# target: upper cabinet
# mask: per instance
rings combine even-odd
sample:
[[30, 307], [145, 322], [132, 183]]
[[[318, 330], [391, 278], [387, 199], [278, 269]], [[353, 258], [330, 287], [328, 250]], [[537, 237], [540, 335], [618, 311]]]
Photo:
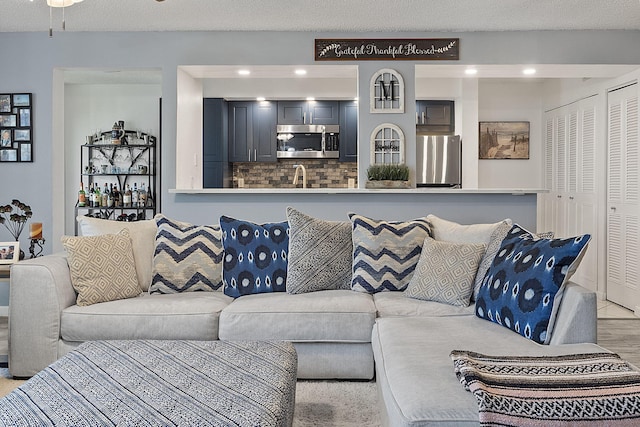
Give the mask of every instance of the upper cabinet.
[[276, 124], [277, 114], [275, 104], [270, 102], [258, 103], [250, 101], [236, 101], [228, 103], [228, 132], [229, 162], [253, 162], [257, 161], [266, 162], [276, 161]]
[[339, 101], [340, 111], [340, 125], [339, 160], [342, 162], [357, 162], [358, 152], [358, 105], [356, 101]]
[[454, 101], [442, 100], [418, 100], [416, 103], [416, 123], [418, 131], [422, 133], [439, 134], [455, 134]]
[[278, 105], [277, 124], [290, 125], [338, 125], [340, 120], [339, 117], [339, 102], [335, 101], [278, 101]]

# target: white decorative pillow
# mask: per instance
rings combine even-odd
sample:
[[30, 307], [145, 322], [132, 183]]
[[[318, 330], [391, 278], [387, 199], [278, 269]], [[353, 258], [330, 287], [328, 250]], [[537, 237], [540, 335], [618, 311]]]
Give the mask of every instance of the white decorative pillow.
[[427, 216], [427, 221], [431, 224], [433, 238], [437, 240], [464, 243], [482, 243], [486, 245], [491, 241], [492, 235], [499, 226], [505, 223], [512, 225], [512, 221], [509, 219], [494, 223], [488, 223], [464, 225], [451, 221], [446, 220], [431, 214]]
[[62, 243], [67, 253], [72, 285], [78, 294], [76, 305], [83, 306], [121, 299], [135, 297], [141, 294], [142, 290], [138, 284], [130, 234], [126, 228], [115, 234], [106, 234], [95, 236], [82, 237], [62, 236]]
[[147, 291], [151, 283], [153, 256], [155, 243], [156, 225], [154, 219], [130, 222], [125, 222], [93, 218], [85, 216], [78, 216], [77, 219], [81, 236], [94, 236], [106, 234], [115, 234], [124, 228], [128, 229], [131, 237], [133, 249], [133, 256], [135, 261], [138, 283], [143, 290]]
[[353, 247], [351, 233], [351, 223], [347, 221], [327, 221], [311, 217], [291, 207], [287, 207], [287, 214], [290, 230], [286, 289], [288, 293], [296, 294], [322, 290], [345, 289], [350, 289], [352, 273], [352, 259]]
[[376, 220], [350, 213], [349, 217], [352, 223], [353, 252], [353, 274], [351, 286], [352, 290], [361, 292], [374, 293], [385, 291], [404, 291], [412, 276], [419, 258], [423, 242], [430, 234], [430, 227], [425, 217], [408, 221], [390, 221]]
[[481, 243], [457, 243], [437, 240], [427, 237], [424, 242], [421, 255], [414, 274], [405, 293], [407, 297], [444, 303], [456, 306], [468, 307], [472, 293], [474, 280], [481, 259], [487, 247]]
[[172, 220], [161, 214], [157, 214], [154, 218], [157, 225], [157, 231], [152, 273], [152, 282], [148, 292], [164, 294], [197, 291], [222, 291], [222, 272], [223, 254], [222, 233], [219, 225], [211, 225], [197, 226], [189, 223]]

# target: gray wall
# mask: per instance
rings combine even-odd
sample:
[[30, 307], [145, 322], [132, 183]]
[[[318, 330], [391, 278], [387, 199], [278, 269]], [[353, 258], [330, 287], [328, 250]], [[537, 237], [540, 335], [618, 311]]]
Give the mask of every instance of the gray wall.
[[[44, 31], [36, 33], [0, 33], [0, 51], [4, 60], [0, 77], [0, 92], [33, 92], [34, 164], [0, 164], [0, 203], [8, 203], [14, 197], [32, 205], [35, 220], [43, 222], [47, 252], [52, 251], [51, 241], [60, 239], [60, 231], [53, 231], [53, 207], [63, 191], [63, 173], [55, 159], [60, 156], [63, 116], [53, 113], [54, 93], [60, 93], [60, 88], [54, 86], [54, 69], [79, 67], [96, 68], [157, 68], [162, 70], [163, 115], [162, 120], [162, 201], [162, 212], [188, 222], [214, 218], [222, 211], [240, 215], [245, 212], [249, 218], [269, 220], [293, 201], [302, 209], [321, 217], [336, 217], [335, 213], [354, 209], [375, 217], [398, 212], [405, 216], [430, 209], [429, 200], [436, 200], [433, 209], [446, 216], [467, 222], [497, 217], [497, 211], [529, 226], [535, 221], [535, 200], [532, 204], [529, 196], [518, 198], [507, 196], [388, 196], [359, 195], [343, 201], [334, 196], [329, 197], [296, 195], [299, 198], [219, 195], [188, 196], [168, 193], [175, 185], [176, 69], [178, 65], [251, 64], [313, 64], [314, 38], [461, 37], [460, 64], [533, 64], [537, 63], [580, 64], [640, 64], [640, 31], [510, 32], [463, 33], [358, 33], [204, 32], [118, 33], [57, 33], [50, 39]], [[360, 88], [367, 84], [373, 70], [386, 67], [409, 70], [408, 63], [371, 62], [361, 63]], [[364, 132], [370, 132], [376, 124], [371, 117], [362, 122]], [[482, 212], [494, 206], [495, 198], [504, 206], [487, 215]], [[0, 230], [0, 241], [9, 239], [8, 232]], [[22, 246], [27, 247], [28, 233], [23, 233]], [[73, 207], [66, 207], [63, 215], [70, 215]], [[405, 78], [405, 83], [412, 87], [413, 80]], [[265, 205], [256, 209], [256, 202]], [[521, 203], [528, 205], [523, 211]]]

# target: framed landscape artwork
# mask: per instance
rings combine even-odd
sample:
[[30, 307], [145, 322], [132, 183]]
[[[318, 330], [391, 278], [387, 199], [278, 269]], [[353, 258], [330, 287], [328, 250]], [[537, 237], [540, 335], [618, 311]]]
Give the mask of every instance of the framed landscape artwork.
[[485, 122], [479, 122], [479, 159], [529, 159], [529, 146], [530, 122], [524, 121], [487, 121]]

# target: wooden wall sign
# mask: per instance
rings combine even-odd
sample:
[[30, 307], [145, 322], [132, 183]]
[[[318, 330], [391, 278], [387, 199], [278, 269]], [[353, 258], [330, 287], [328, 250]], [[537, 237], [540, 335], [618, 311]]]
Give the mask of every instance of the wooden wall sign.
[[459, 56], [459, 38], [450, 39], [315, 39], [315, 61], [342, 61], [365, 60], [458, 60]]

